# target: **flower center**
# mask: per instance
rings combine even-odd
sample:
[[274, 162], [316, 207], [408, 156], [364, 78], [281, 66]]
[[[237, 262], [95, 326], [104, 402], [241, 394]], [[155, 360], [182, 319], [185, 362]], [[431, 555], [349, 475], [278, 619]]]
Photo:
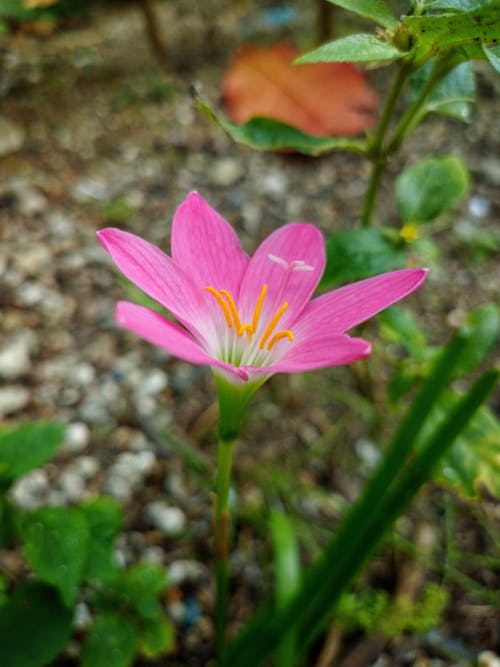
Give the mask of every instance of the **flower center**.
[[[264, 284], [262, 288], [256, 303], [251, 322], [242, 323], [234, 300], [230, 292], [224, 289], [218, 290], [211, 286], [204, 287], [209, 293], [213, 295], [221, 309], [228, 327], [234, 329], [238, 337], [242, 337], [246, 333], [248, 341], [250, 343], [259, 326], [262, 309], [268, 288], [268, 284]], [[286, 338], [292, 343], [294, 336], [291, 330], [283, 330], [275, 331], [279, 321], [288, 307], [286, 300], [274, 314], [260, 336], [258, 345], [261, 350], [271, 350], [277, 341]]]

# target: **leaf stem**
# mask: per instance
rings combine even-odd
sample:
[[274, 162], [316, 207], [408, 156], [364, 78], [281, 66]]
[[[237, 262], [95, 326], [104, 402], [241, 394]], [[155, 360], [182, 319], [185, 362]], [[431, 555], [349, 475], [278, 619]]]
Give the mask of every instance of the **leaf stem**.
[[367, 227], [371, 226], [372, 218], [381, 180], [387, 166], [387, 155], [383, 148], [386, 134], [397, 101], [412, 68], [411, 62], [403, 60], [400, 64], [390, 91], [386, 101], [377, 127], [374, 135], [368, 147], [367, 154], [372, 163], [372, 170], [365, 198], [362, 219], [362, 226]]
[[221, 437], [218, 444], [216, 490], [214, 501], [213, 530], [214, 534], [215, 569], [215, 617], [216, 651], [219, 660], [224, 650], [227, 618], [229, 569], [229, 553], [230, 515], [228, 506], [231, 476], [232, 456], [235, 440], [225, 440]]
[[436, 58], [431, 71], [427, 80], [422, 86], [418, 94], [406, 109], [398, 123], [387, 147], [387, 155], [396, 152], [400, 147], [404, 139], [415, 127], [419, 120], [419, 113], [428, 96], [437, 83], [454, 67], [453, 54], [449, 54], [440, 59]]

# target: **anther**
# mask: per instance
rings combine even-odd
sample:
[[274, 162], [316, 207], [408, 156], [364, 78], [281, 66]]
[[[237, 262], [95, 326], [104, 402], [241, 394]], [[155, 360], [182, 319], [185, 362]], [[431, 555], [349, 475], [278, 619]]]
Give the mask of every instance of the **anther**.
[[270, 341], [267, 346], [267, 350], [271, 350], [275, 343], [279, 340], [280, 340], [287, 337], [290, 342], [293, 342], [294, 338], [292, 331], [288, 330], [283, 330], [273, 335]]
[[217, 290], [211, 286], [206, 286], [205, 289], [215, 297], [222, 310], [227, 324], [230, 329], [233, 323], [231, 317], [231, 313], [225, 300]]
[[226, 289], [221, 289], [219, 293], [226, 297], [227, 303], [228, 306], [234, 321], [236, 330], [239, 336], [243, 335], [241, 331], [242, 327], [238, 312], [234, 301], [230, 293]]
[[254, 311], [252, 323], [252, 334], [256, 331], [260, 317], [264, 300], [267, 292], [268, 286], [267, 284], [264, 284], [261, 291]]
[[260, 349], [264, 349], [265, 344], [271, 335], [277, 324], [279, 320], [287, 308], [288, 306], [288, 302], [284, 302], [280, 308], [275, 314], [271, 320], [268, 326], [263, 334], [259, 344]]

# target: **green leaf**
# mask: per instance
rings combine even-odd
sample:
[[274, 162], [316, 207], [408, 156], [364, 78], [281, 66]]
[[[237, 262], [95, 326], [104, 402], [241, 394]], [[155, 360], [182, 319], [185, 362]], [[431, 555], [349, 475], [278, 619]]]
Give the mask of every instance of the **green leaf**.
[[20, 0], [2, 0], [0, 4], [0, 16], [20, 21], [33, 19], [34, 15], [33, 11], [25, 8]]
[[340, 137], [317, 137], [309, 135], [294, 127], [273, 119], [257, 117], [241, 125], [236, 124], [217, 114], [207, 105], [198, 99], [196, 103], [198, 107], [206, 117], [226, 132], [233, 140], [254, 150], [267, 151], [292, 151], [314, 156], [338, 150], [344, 150], [362, 154], [365, 150], [365, 140]]
[[379, 313], [378, 319], [381, 324], [381, 333], [385, 340], [402, 345], [412, 357], [418, 360], [423, 360], [427, 355], [428, 348], [425, 334], [419, 326], [416, 316], [409, 310], [401, 306], [393, 306]]
[[455, 372], [455, 377], [461, 377], [474, 370], [484, 361], [499, 338], [500, 334], [500, 307], [494, 303], [487, 303], [475, 309], [468, 314], [463, 324], [460, 328], [460, 333], [467, 342], [467, 345]]
[[0, 547], [8, 544], [13, 539], [16, 534], [17, 526], [17, 512], [15, 507], [7, 499], [1, 500], [0, 498]]
[[399, 23], [393, 15], [391, 10], [385, 0], [327, 0], [331, 3], [353, 12], [362, 17], [370, 19], [382, 26], [386, 28], [395, 28]]
[[403, 251], [394, 247], [380, 229], [351, 229], [337, 231], [329, 237], [326, 243], [327, 263], [320, 286], [321, 288], [361, 279], [390, 270], [405, 267], [406, 259]]
[[389, 62], [403, 58], [407, 53], [398, 49], [390, 43], [381, 40], [370, 34], [360, 33], [359, 34], [351, 35], [326, 43], [312, 51], [305, 53], [294, 61], [298, 64], [307, 63], [330, 62], [370, 62], [385, 61]]
[[396, 180], [395, 187], [398, 212], [404, 222], [422, 223], [430, 221], [452, 206], [467, 192], [469, 185], [469, 176], [465, 166], [461, 160], [452, 156], [441, 158], [426, 158], [405, 170]]
[[120, 594], [135, 611], [139, 615], [147, 619], [153, 619], [157, 617], [161, 610], [159, 598], [164, 592], [167, 586], [168, 582], [165, 568], [159, 564], [144, 562], [135, 565], [124, 572], [120, 588]]
[[35, 581], [29, 581], [19, 586], [12, 597], [0, 607], [0, 651], [2, 667], [42, 667], [51, 663], [66, 646], [72, 630], [73, 612], [62, 604], [55, 589]]
[[[464, 62], [459, 65], [443, 78], [426, 99], [420, 111], [422, 116], [428, 113], [438, 113], [452, 117], [465, 122], [470, 122], [470, 103], [475, 101], [476, 91], [474, 71], [470, 62]], [[430, 61], [415, 71], [410, 80], [412, 98], [416, 97], [428, 78], [434, 62]]]
[[300, 564], [298, 546], [291, 522], [286, 515], [275, 510], [271, 513], [270, 522], [270, 528], [274, 544], [276, 593], [278, 606], [282, 606], [288, 602], [295, 592], [300, 581]]
[[137, 629], [134, 623], [126, 616], [111, 612], [99, 614], [90, 629], [84, 641], [81, 658], [81, 667], [128, 667], [133, 663], [138, 647]]
[[472, 499], [477, 498], [482, 489], [486, 489], [493, 497], [500, 498], [500, 423], [490, 410], [485, 407], [479, 410], [465, 430], [460, 434], [448, 455], [441, 462], [437, 476], [446, 486], [450, 486], [467, 497]]
[[50, 460], [64, 440], [65, 428], [62, 424], [41, 421], [28, 423], [17, 427], [8, 427], [0, 431], [0, 477], [12, 481], [26, 473]]
[[64, 602], [68, 607], [75, 603], [87, 556], [89, 537], [89, 532], [84, 513], [79, 508], [55, 507], [46, 506], [24, 516], [21, 521], [20, 527], [24, 542], [24, 551], [32, 567], [40, 579], [55, 586], [60, 590]]
[[171, 622], [162, 614], [149, 621], [140, 630], [139, 642], [140, 640], [140, 650], [147, 658], [153, 658], [172, 650], [175, 644], [175, 636], [174, 629]]
[[480, 9], [488, 5], [492, 4], [492, 0], [433, 0], [425, 3], [425, 11], [431, 10], [446, 10], [460, 12], [472, 12]]
[[425, 62], [429, 57], [437, 55], [447, 50], [469, 44], [494, 41], [500, 39], [500, 23], [498, 19], [498, 2], [487, 3], [478, 10], [465, 13], [448, 13], [441, 15], [407, 16], [403, 17], [403, 23], [407, 25], [409, 30], [415, 41], [413, 52], [415, 62]]
[[487, 46], [483, 44], [482, 47], [483, 51], [487, 58], [490, 63], [497, 72], [500, 72], [500, 46]]
[[86, 518], [89, 530], [89, 541], [87, 558], [84, 569], [84, 579], [104, 580], [115, 575], [116, 569], [113, 554], [114, 541], [122, 525], [123, 517], [120, 505], [110, 497], [100, 497], [83, 504], [81, 508]]
[[[275, 590], [275, 600], [277, 608], [284, 608], [299, 588], [301, 575], [298, 545], [292, 523], [284, 513], [276, 511], [271, 512], [270, 523], [270, 528], [274, 545], [274, 568]], [[295, 659], [296, 653], [296, 632], [291, 632], [283, 638], [276, 649], [275, 656], [276, 664], [282, 667], [293, 667], [296, 663]]]

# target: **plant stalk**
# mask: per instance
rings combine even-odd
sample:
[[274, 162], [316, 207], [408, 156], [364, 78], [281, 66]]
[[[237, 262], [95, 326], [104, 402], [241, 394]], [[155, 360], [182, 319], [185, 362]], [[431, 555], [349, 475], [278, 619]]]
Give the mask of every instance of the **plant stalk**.
[[452, 54], [439, 59], [436, 59], [428, 78], [413, 101], [409, 104], [399, 121], [390, 140], [387, 149], [387, 155], [397, 151], [406, 137], [414, 128], [418, 122], [419, 112], [422, 106], [433, 89], [446, 74], [453, 68], [454, 64]]
[[411, 62], [406, 61], [401, 63], [384, 106], [379, 122], [372, 140], [368, 147], [367, 154], [372, 162], [372, 170], [365, 198], [362, 219], [362, 227], [370, 227], [381, 180], [387, 166], [387, 155], [384, 150], [384, 141], [397, 101], [412, 68]]
[[230, 514], [228, 504], [231, 478], [232, 456], [234, 445], [234, 440], [227, 441], [220, 437], [218, 446], [217, 463], [216, 490], [214, 501], [213, 526], [215, 563], [215, 618], [216, 652], [219, 660], [224, 652], [227, 618], [229, 579]]

